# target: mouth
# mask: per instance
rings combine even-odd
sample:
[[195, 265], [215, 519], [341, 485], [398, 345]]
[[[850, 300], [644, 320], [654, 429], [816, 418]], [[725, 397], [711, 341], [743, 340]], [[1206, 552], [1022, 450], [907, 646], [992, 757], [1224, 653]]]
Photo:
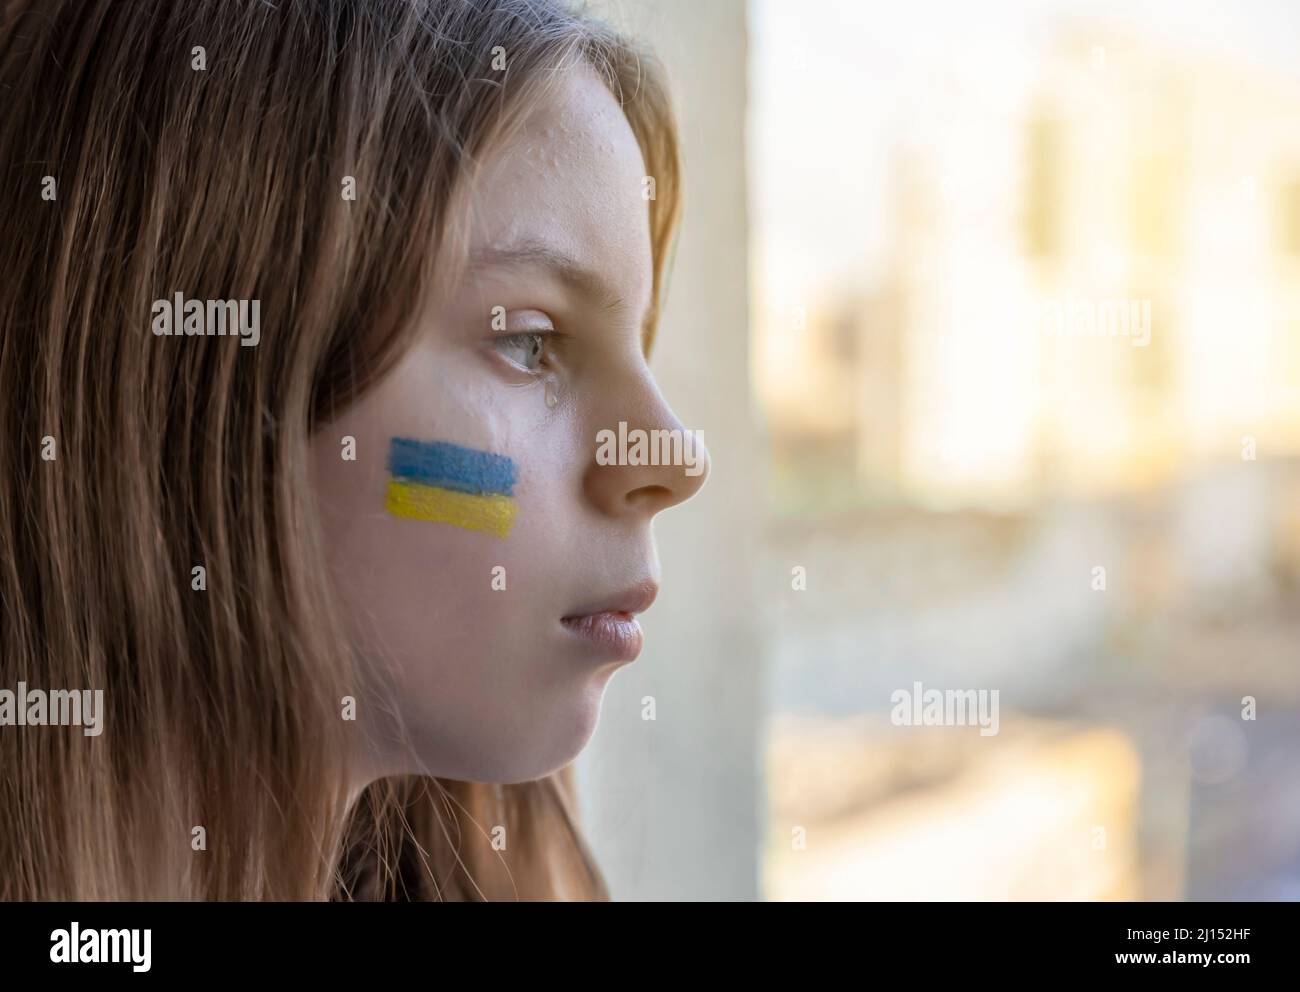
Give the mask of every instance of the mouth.
[[644, 634], [635, 614], [647, 610], [657, 596], [658, 586], [651, 580], [647, 580], [627, 590], [561, 618], [561, 625], [603, 657], [626, 662], [634, 661], [643, 647]]

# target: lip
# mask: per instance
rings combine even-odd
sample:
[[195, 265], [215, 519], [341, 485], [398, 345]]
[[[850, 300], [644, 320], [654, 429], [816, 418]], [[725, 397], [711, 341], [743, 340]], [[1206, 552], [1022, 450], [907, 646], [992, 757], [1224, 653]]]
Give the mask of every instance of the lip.
[[622, 613], [634, 615], [643, 612], [649, 608], [657, 597], [659, 585], [653, 580], [647, 579], [617, 594], [585, 604], [564, 617], [565, 621], [573, 620], [605, 613]]
[[644, 634], [635, 614], [647, 610], [657, 596], [658, 586], [654, 581], [647, 580], [623, 592], [563, 617], [560, 622], [569, 632], [584, 641], [604, 657], [626, 662], [634, 661], [643, 647]]
[[566, 629], [592, 647], [601, 657], [630, 663], [637, 658], [643, 646], [644, 636], [640, 624], [632, 614], [605, 612], [573, 618], [564, 618], [561, 622]]

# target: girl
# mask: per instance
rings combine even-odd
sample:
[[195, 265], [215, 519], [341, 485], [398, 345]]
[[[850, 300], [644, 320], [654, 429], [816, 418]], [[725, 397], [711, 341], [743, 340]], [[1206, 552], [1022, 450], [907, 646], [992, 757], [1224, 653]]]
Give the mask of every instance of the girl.
[[137, 3], [42, 0], [5, 4], [0, 15], [0, 144], [4, 181], [0, 323], [0, 686], [103, 693], [102, 733], [0, 720], [0, 892], [7, 899], [272, 899], [607, 898], [606, 889], [576, 826], [569, 765], [592, 734], [606, 681], [641, 648], [636, 615], [654, 599], [657, 579], [650, 519], [698, 490], [707, 468], [596, 459], [596, 435], [614, 429], [682, 431], [646, 367], [679, 206], [676, 136], [660, 69], [620, 36], [550, 0], [429, 0]]

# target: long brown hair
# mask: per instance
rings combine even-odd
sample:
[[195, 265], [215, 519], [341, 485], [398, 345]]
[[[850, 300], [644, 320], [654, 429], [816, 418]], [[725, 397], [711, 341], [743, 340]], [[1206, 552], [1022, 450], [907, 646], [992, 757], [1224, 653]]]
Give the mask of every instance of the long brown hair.
[[[449, 253], [458, 198], [477, 163], [568, 65], [593, 66], [620, 99], [656, 184], [650, 207], [657, 301], [679, 207], [676, 136], [662, 74], [655, 62], [607, 27], [552, 0], [385, 0], [118, 2], [107, 0], [5, 0], [0, 18], [0, 546], [0, 686], [103, 689], [105, 732], [0, 727], [0, 898], [19, 899], [608, 898], [604, 883], [577, 826], [570, 770], [531, 783], [497, 786], [412, 776], [378, 781], [349, 807], [340, 778], [357, 725], [340, 719], [340, 699], [356, 691], [355, 663], [340, 631], [309, 493], [307, 451], [311, 430], [357, 398], [409, 345], [413, 313]], [[260, 300], [261, 342], [154, 337], [150, 302], [180, 291], [191, 298]], [[489, 832], [504, 824], [509, 848], [494, 851]], [[356, 200], [341, 195], [350, 176]]]

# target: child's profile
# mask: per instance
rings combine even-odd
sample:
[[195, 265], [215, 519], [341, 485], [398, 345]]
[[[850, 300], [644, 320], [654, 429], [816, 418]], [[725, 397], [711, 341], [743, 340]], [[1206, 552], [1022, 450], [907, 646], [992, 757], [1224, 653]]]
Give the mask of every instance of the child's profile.
[[[650, 522], [703, 486], [709, 465], [701, 440], [677, 420], [649, 365], [681, 203], [676, 131], [661, 67], [634, 43], [557, 0], [412, 0], [187, 4], [48, 1], [6, 4], [0, 17], [0, 153], [7, 178], [0, 297], [0, 688], [103, 693], [100, 733], [0, 732], [0, 897], [7, 899], [583, 899], [609, 896], [576, 820], [569, 765], [591, 739], [608, 679], [637, 656], [659, 576]], [[598, 457], [598, 437], [673, 437], [673, 456]]]

